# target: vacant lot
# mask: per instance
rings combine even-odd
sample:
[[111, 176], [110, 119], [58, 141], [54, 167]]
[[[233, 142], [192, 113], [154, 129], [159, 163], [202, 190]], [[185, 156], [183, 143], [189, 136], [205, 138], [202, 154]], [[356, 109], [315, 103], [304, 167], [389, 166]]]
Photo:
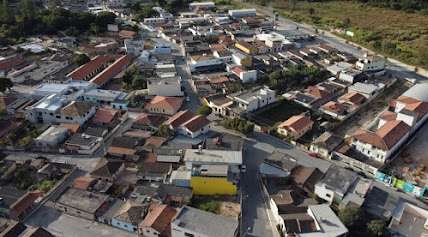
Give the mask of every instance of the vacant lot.
[[260, 125], [267, 126], [274, 126], [281, 122], [282, 122], [294, 115], [300, 114], [308, 110], [304, 107], [300, 105], [290, 101], [282, 100], [274, 105], [260, 111], [257, 111], [253, 116], [252, 114], [251, 119], [255, 122]]
[[410, 64], [423, 67], [428, 70], [428, 16], [415, 13], [406, 13], [406, 12], [368, 6], [364, 4], [350, 1], [326, 1], [322, 2], [292, 1], [278, 1], [271, 4], [283, 15], [297, 21], [306, 22], [317, 26], [321, 28], [338, 28], [347, 29], [355, 33], [354, 37], [349, 39], [390, 57], [396, 58]]

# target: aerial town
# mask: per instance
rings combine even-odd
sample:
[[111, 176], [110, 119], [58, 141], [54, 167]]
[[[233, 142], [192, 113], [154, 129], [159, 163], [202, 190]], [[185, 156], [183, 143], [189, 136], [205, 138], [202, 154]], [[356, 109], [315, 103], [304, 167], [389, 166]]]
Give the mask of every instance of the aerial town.
[[428, 72], [421, 66], [410, 66], [352, 40], [354, 32], [337, 29], [331, 30], [292, 20], [265, 3], [232, 1], [198, 2], [180, 0], [152, 1], [93, 0], [81, 1], [0, 1], [0, 237], [307, 237], [428, 237], [428, 125]]

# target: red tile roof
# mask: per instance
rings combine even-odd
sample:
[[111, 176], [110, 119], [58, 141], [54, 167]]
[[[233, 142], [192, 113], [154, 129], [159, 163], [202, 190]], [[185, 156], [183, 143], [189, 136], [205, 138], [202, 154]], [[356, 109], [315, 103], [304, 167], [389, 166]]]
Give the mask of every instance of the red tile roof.
[[119, 36], [123, 38], [133, 38], [135, 37], [137, 33], [134, 31], [125, 30], [121, 30], [120, 32], [119, 30]]
[[72, 134], [76, 133], [79, 130], [80, 126], [79, 124], [65, 123], [61, 123], [60, 126], [65, 128], [69, 130], [68, 131]]
[[113, 57], [109, 55], [100, 55], [102, 56], [97, 56], [94, 58], [89, 62], [79, 67], [67, 75], [67, 77], [69, 77], [74, 80], [83, 80], [86, 78], [90, 79], [87, 76], [91, 75], [95, 76], [94, 73], [104, 67], [112, 60], [113, 60]]
[[185, 111], [180, 111], [178, 112], [167, 120], [165, 123], [166, 125], [170, 126], [175, 129], [176, 128], [180, 126], [182, 124], [190, 119], [195, 116], [195, 114], [189, 110], [183, 110]]
[[351, 103], [355, 105], [359, 105], [363, 103], [366, 99], [364, 96], [359, 93], [355, 92], [350, 92], [342, 96], [337, 100], [341, 101], [345, 101]]
[[0, 70], [8, 71], [19, 65], [24, 63], [25, 62], [24, 58], [20, 55], [16, 55], [14, 56], [8, 57], [2, 60], [0, 60]]
[[100, 86], [104, 85], [105, 84], [114, 77], [128, 67], [131, 62], [132, 58], [130, 55], [124, 55], [119, 58], [90, 81], [91, 82]]
[[239, 76], [240, 74], [241, 73], [245, 71], [241, 68], [242, 67], [236, 66], [231, 69], [232, 73], [233, 73]]
[[170, 236], [170, 227], [172, 219], [173, 219], [177, 212], [176, 209], [173, 208], [167, 205], [152, 204], [150, 208], [148, 213], [143, 221], [139, 226], [141, 228], [151, 227], [152, 228], [159, 232], [163, 235]]
[[99, 108], [96, 112], [92, 120], [93, 123], [102, 124], [110, 123], [113, 122], [114, 118], [119, 114], [119, 111], [114, 109], [106, 108]]
[[146, 105], [146, 109], [155, 108], [161, 108], [176, 111], [182, 106], [184, 99], [181, 97], [170, 97], [160, 96], [156, 96]]
[[331, 94], [317, 86], [309, 86], [307, 89], [307, 93], [317, 98], [318, 98], [322, 99], [327, 97]]
[[380, 149], [385, 150], [389, 150], [395, 145], [410, 131], [410, 127], [403, 121], [394, 120], [387, 122], [374, 133], [366, 131], [360, 131], [356, 133], [353, 137], [357, 140], [366, 143], [370, 144]]
[[149, 126], [158, 127], [165, 121], [165, 117], [164, 116], [149, 114], [144, 113], [140, 115], [139, 115], [134, 123], [135, 124], [140, 125], [144, 125]]
[[187, 129], [192, 132], [195, 132], [201, 129], [209, 124], [210, 122], [206, 117], [201, 115], [196, 115], [198, 116], [195, 116], [186, 122], [181, 125]]
[[93, 184], [96, 179], [90, 176], [82, 176], [77, 178], [76, 178], [73, 183], [72, 187], [77, 189], [84, 190], [88, 190], [89, 187]]
[[310, 117], [303, 115], [298, 115], [290, 117], [288, 120], [287, 120], [282, 123], [278, 126], [280, 128], [291, 129], [297, 132], [298, 132], [307, 127], [313, 125], [313, 121], [310, 118]]
[[345, 113], [346, 109], [344, 105], [342, 103], [334, 101], [330, 101], [322, 106], [323, 109], [341, 115]]
[[23, 196], [10, 206], [10, 212], [13, 213], [13, 216], [16, 217], [20, 216], [23, 213], [32, 206], [37, 199], [43, 195], [43, 193], [39, 191], [36, 191], [32, 192], [28, 192], [25, 194]]
[[397, 114], [393, 112], [389, 111], [384, 111], [380, 116], [381, 119], [388, 121], [396, 120], [397, 116]]

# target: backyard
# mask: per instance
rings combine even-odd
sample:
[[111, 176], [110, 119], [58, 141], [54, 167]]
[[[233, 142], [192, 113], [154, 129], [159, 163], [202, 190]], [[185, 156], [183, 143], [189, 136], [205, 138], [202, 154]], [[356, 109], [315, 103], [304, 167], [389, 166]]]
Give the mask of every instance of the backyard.
[[375, 7], [365, 4], [352, 1], [323, 1], [319, 2], [307, 1], [288, 1], [274, 1], [271, 4], [279, 13], [286, 17], [296, 21], [309, 23], [324, 29], [344, 29], [354, 32], [354, 37], [348, 37], [349, 41], [354, 41], [386, 56], [398, 59], [410, 64], [428, 69], [428, 16], [421, 13], [412, 13], [384, 8]]
[[300, 114], [307, 111], [308, 109], [300, 105], [288, 100], [283, 99], [278, 102], [277, 103], [259, 111], [250, 116], [250, 120], [251, 120], [260, 125], [272, 127], [275, 126], [291, 117], [291, 116]]

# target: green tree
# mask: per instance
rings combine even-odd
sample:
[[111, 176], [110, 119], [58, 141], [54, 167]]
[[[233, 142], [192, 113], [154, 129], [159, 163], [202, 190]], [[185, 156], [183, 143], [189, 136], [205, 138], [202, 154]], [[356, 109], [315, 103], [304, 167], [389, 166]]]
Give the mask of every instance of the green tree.
[[0, 78], [0, 92], [4, 92], [9, 89], [13, 87], [13, 82], [8, 78]]
[[197, 114], [205, 116], [209, 116], [207, 115], [211, 114], [212, 110], [208, 105], [203, 105], [199, 107], [197, 111]]
[[385, 231], [385, 222], [381, 220], [371, 220], [367, 225], [367, 230], [372, 236], [379, 237], [383, 236], [383, 235]]
[[90, 29], [89, 29], [91, 33], [95, 34], [96, 35], [101, 32], [100, 26], [95, 23], [91, 23], [90, 25]]
[[55, 181], [51, 180], [43, 180], [38, 186], [38, 190], [43, 192], [46, 193], [52, 189], [55, 184]]
[[163, 124], [159, 127], [159, 128], [157, 132], [157, 136], [158, 136], [162, 137], [167, 138], [173, 135], [174, 134], [173, 132], [167, 125]]
[[339, 211], [338, 216], [343, 223], [346, 227], [350, 228], [356, 224], [356, 223], [360, 218], [361, 214], [359, 209], [357, 208], [349, 207], [351, 208], [346, 208]]
[[86, 54], [76, 54], [73, 58], [73, 62], [78, 65], [80, 66], [89, 62], [90, 60], [89, 56]]
[[2, 0], [0, 7], [0, 22], [7, 23], [11, 23], [13, 21], [11, 11], [8, 0]]
[[21, 0], [19, 4], [20, 11], [21, 15], [22, 16], [27, 19], [34, 19], [35, 15], [35, 8], [32, 0]]

